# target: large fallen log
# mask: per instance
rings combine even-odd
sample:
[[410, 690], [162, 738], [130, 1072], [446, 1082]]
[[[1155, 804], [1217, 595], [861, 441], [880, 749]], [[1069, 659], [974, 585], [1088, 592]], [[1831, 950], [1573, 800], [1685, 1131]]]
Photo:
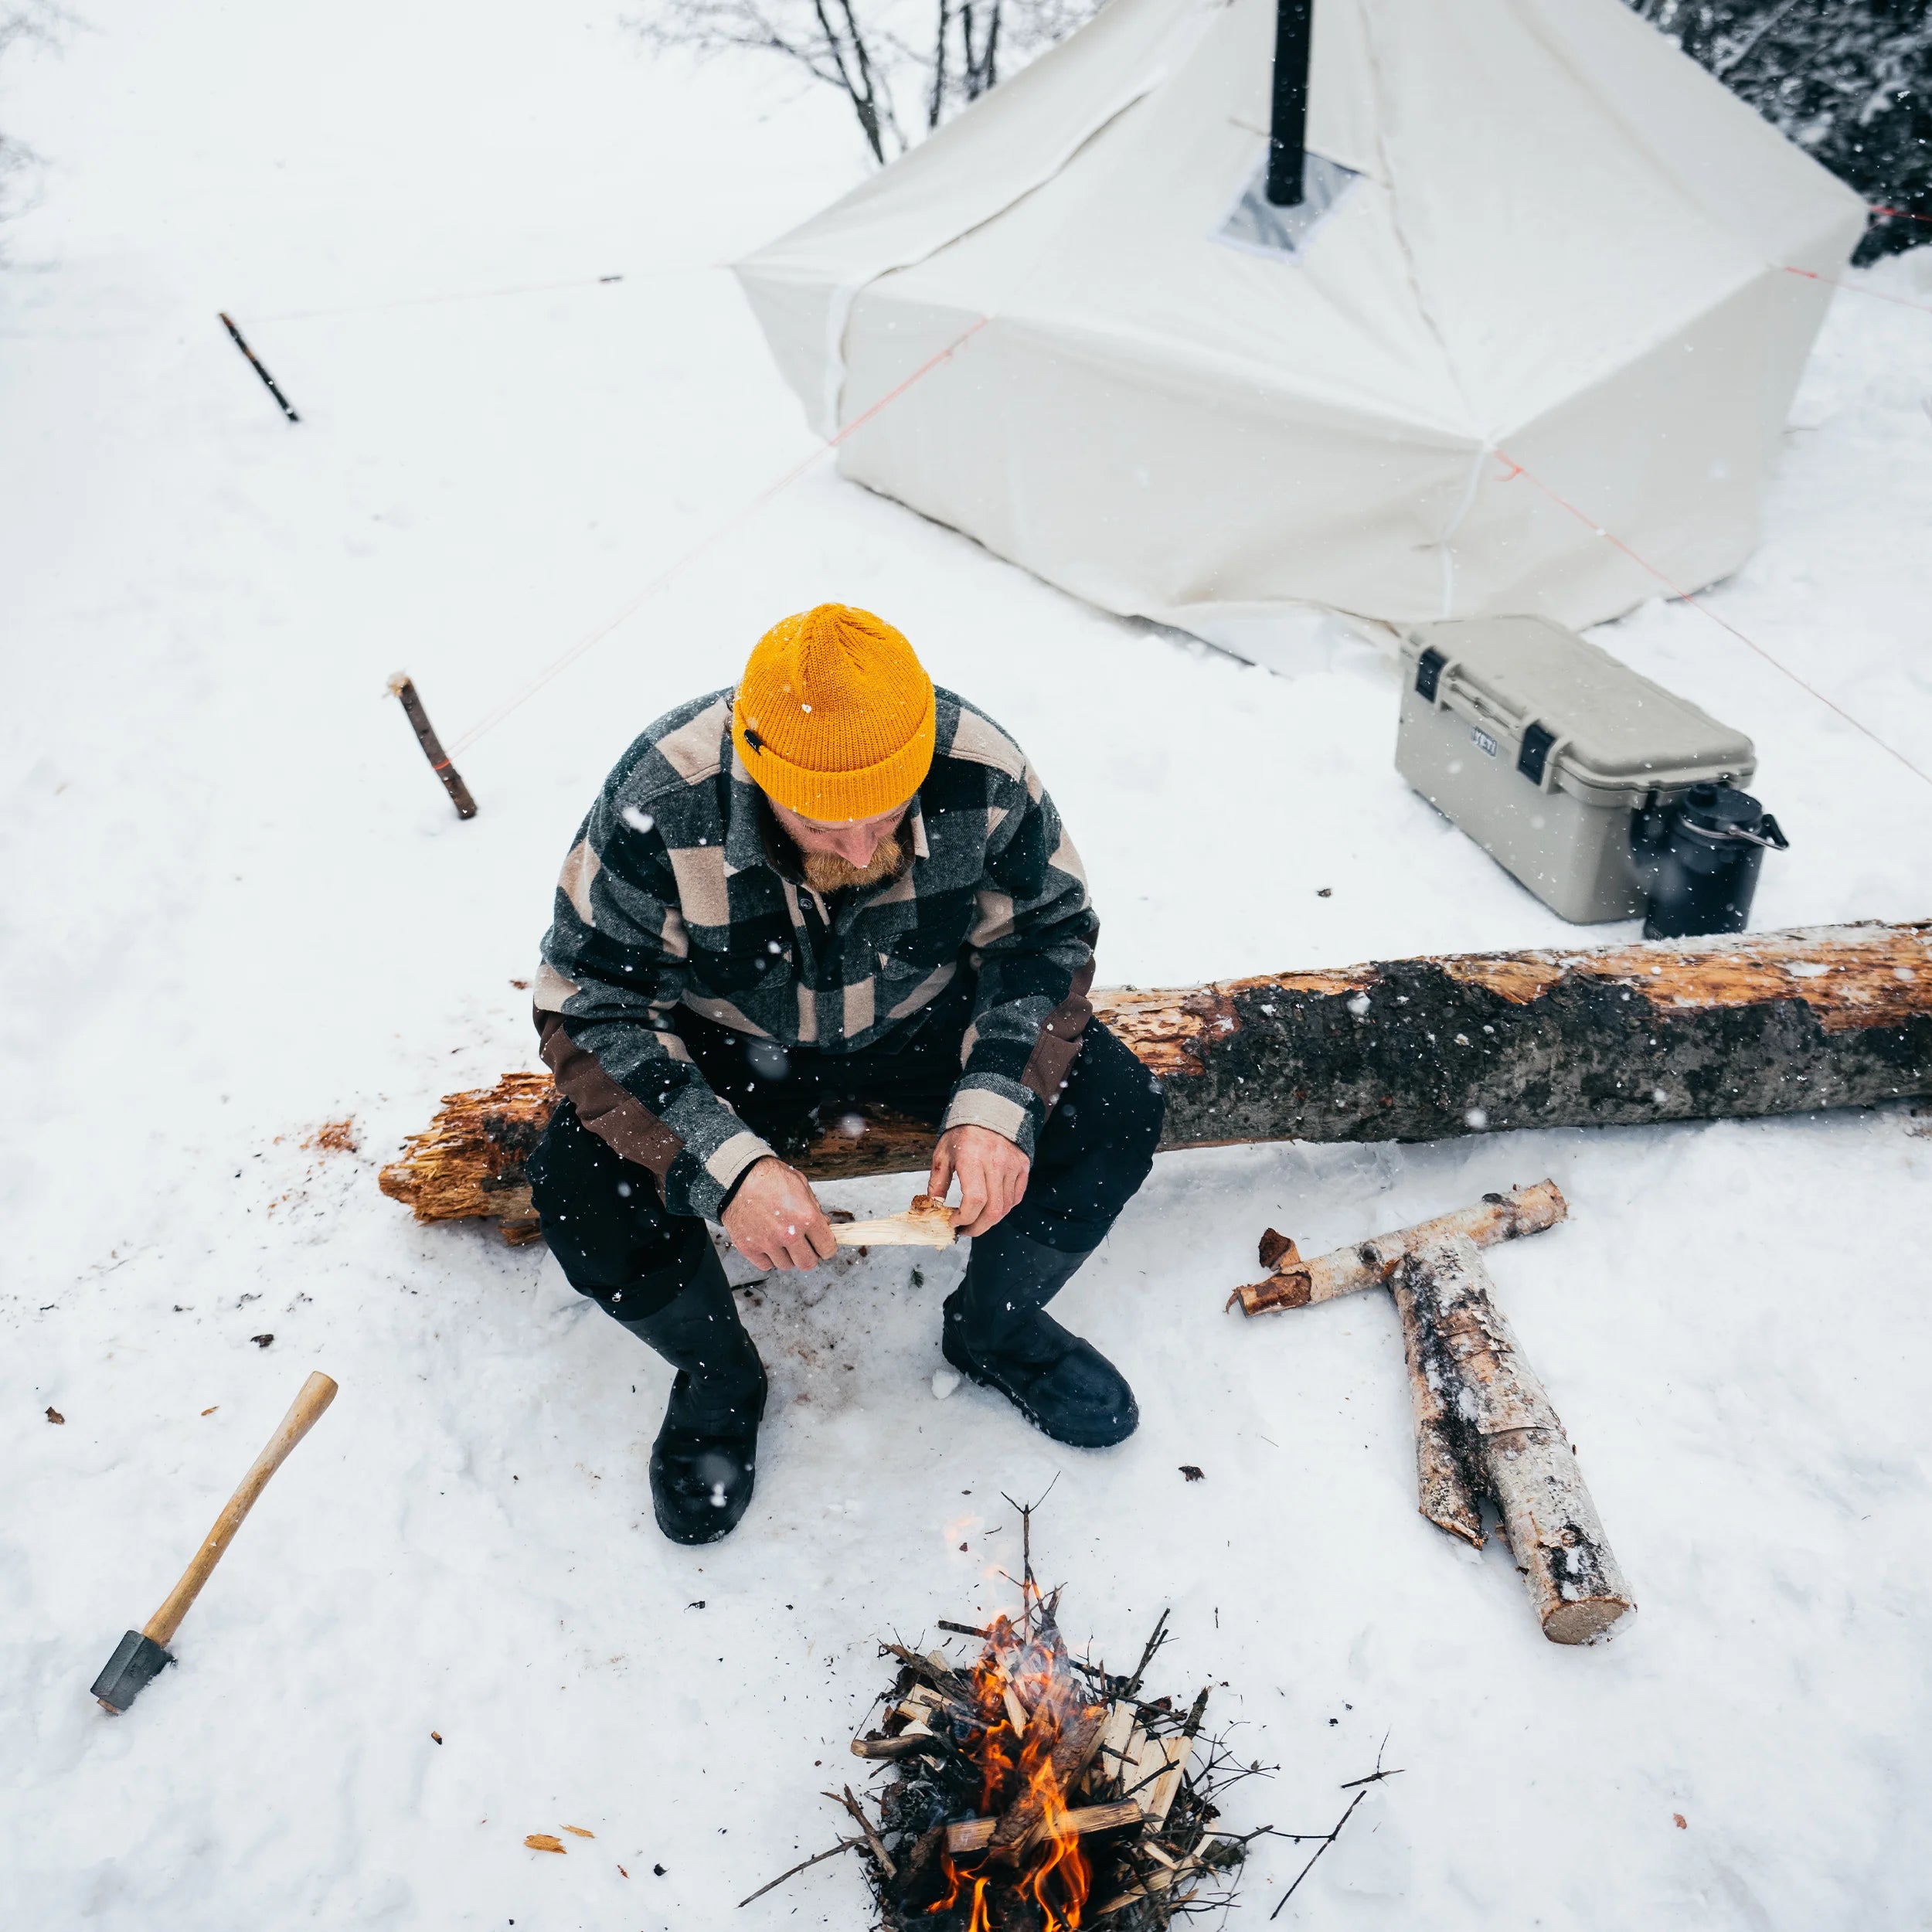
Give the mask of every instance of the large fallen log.
[[[1321, 1141], [1427, 1140], [1498, 1130], [1760, 1116], [1932, 1095], [1932, 920], [1503, 954], [1435, 957], [1270, 975], [1179, 990], [1097, 993], [1095, 1010], [1167, 1087], [1166, 1148], [1291, 1138]], [[426, 1220], [497, 1217], [512, 1240], [536, 1232], [522, 1168], [556, 1101], [547, 1074], [524, 1073], [446, 1100], [436, 1121], [382, 1173], [381, 1186]], [[932, 1130], [881, 1108], [851, 1113], [790, 1155], [815, 1179], [916, 1171], [927, 1165]]]

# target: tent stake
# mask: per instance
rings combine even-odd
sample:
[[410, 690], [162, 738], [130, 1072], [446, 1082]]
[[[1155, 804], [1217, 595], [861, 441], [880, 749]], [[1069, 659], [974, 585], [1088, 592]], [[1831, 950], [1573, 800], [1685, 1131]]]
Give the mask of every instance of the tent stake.
[[290, 423], [299, 423], [300, 417], [226, 312], [219, 312], [219, 318], [236, 345], [262, 380]]
[[398, 672], [389, 680], [389, 690], [399, 699], [431, 767], [444, 784], [461, 819], [468, 820], [476, 816], [478, 807], [464, 781], [454, 768], [428, 717], [412, 680], [406, 673]]

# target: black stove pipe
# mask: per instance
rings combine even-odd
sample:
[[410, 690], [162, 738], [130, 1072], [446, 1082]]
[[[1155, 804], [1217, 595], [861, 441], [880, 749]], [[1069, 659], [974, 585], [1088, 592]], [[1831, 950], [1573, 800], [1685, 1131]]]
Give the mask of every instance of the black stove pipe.
[[1277, 0], [1277, 24], [1273, 75], [1270, 144], [1265, 192], [1267, 202], [1278, 206], [1297, 206], [1303, 201], [1306, 118], [1310, 58], [1312, 0]]

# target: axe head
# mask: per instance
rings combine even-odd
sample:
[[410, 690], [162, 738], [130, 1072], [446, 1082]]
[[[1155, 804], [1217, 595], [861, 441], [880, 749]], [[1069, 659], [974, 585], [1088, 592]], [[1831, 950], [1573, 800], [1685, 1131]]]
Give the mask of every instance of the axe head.
[[90, 1689], [93, 1694], [111, 1713], [117, 1714], [125, 1711], [152, 1679], [175, 1660], [166, 1649], [141, 1631], [130, 1630], [125, 1633], [110, 1660]]

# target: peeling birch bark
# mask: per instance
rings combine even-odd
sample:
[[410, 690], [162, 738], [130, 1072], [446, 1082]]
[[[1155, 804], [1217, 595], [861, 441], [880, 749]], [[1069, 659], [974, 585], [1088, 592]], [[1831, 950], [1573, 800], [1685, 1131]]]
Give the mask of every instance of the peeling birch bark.
[[1452, 1233], [1410, 1247], [1395, 1263], [1388, 1278], [1402, 1325], [1416, 1417], [1420, 1513], [1478, 1548], [1484, 1543], [1478, 1498], [1487, 1493], [1498, 1505], [1510, 1548], [1546, 1636], [1556, 1643], [1580, 1644], [1604, 1633], [1635, 1607], [1560, 1420], [1491, 1294], [1491, 1284], [1475, 1244], [1466, 1235]]

